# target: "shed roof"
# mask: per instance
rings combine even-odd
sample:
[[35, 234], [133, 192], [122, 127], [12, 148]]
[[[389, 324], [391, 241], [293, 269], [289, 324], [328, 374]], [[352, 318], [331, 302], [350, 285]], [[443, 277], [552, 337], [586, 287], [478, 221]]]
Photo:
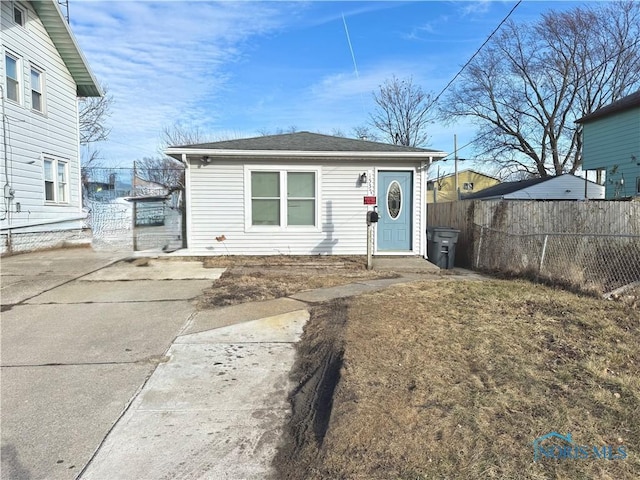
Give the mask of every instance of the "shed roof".
[[500, 197], [544, 182], [556, 177], [539, 177], [530, 179], [510, 182], [504, 182], [494, 186], [486, 188], [478, 192], [462, 196], [465, 199], [476, 199], [496, 196]]
[[77, 95], [81, 97], [97, 97], [102, 96], [102, 92], [97, 81], [94, 76], [85, 57], [80, 49], [68, 24], [62, 15], [56, 0], [32, 0], [30, 1], [42, 22], [48, 34], [66, 65], [76, 84], [77, 88]]
[[593, 120], [605, 117], [610, 115], [628, 110], [634, 108], [640, 107], [640, 89], [638, 91], [622, 98], [617, 101], [598, 109], [576, 121], [576, 123], [586, 123]]

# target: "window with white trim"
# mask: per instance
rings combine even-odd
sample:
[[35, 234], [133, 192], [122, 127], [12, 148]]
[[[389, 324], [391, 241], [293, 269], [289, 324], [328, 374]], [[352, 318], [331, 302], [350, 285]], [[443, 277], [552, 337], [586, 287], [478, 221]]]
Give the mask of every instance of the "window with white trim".
[[474, 189], [474, 183], [472, 182], [464, 182], [463, 186], [463, 190], [468, 191], [473, 191]]
[[31, 69], [31, 107], [32, 109], [42, 113], [44, 112], [44, 98], [43, 94], [44, 88], [44, 77], [43, 72], [36, 68], [32, 66]]
[[248, 177], [250, 185], [249, 219], [248, 226], [255, 227], [316, 227], [318, 223], [318, 170], [305, 170], [301, 169], [283, 170], [253, 169], [249, 168]]
[[13, 17], [14, 23], [23, 27], [25, 26], [26, 20], [26, 11], [20, 7], [15, 4], [13, 4]]
[[6, 95], [7, 99], [20, 103], [20, 91], [19, 72], [20, 60], [12, 55], [7, 53], [5, 56], [5, 73]]
[[44, 175], [45, 201], [48, 203], [68, 203], [68, 164], [64, 161], [47, 157], [44, 160]]

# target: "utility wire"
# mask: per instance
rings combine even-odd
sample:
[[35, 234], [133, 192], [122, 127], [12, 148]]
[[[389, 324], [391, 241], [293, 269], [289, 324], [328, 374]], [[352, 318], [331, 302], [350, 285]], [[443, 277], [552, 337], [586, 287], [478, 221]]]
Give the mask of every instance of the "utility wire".
[[516, 9], [522, 2], [522, 0], [519, 0], [513, 7], [500, 23], [491, 33], [482, 44], [456, 74], [442, 90], [438, 94], [431, 103], [428, 108], [434, 105], [440, 98], [444, 93], [462, 73], [464, 70], [473, 60], [480, 52], [484, 47], [498, 31], [501, 27], [508, 19]]

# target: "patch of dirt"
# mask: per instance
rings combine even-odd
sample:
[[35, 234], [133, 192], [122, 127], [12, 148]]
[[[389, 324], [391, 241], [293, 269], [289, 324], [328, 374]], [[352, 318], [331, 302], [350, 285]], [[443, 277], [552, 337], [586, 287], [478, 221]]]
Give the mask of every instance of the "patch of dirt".
[[[640, 468], [640, 457], [634, 454], [640, 444], [640, 341], [640, 313], [627, 305], [522, 281], [455, 282], [443, 280], [407, 284], [319, 307], [312, 315], [298, 348], [298, 361], [293, 376], [298, 386], [291, 396], [293, 413], [275, 463], [277, 478], [315, 480], [351, 479], [374, 480], [401, 479], [519, 479], [580, 478], [635, 479]], [[552, 431], [571, 433], [579, 445], [626, 447], [628, 457], [616, 461], [598, 459], [533, 461], [533, 439]]]
[[198, 305], [200, 309], [213, 308], [254, 301], [261, 301], [288, 296], [306, 290], [344, 285], [364, 280], [388, 278], [398, 278], [398, 273], [366, 270], [366, 264], [358, 257], [278, 257], [214, 257], [204, 261], [208, 268], [226, 267], [227, 269], [200, 298]]
[[322, 446], [329, 424], [333, 403], [334, 391], [339, 381], [343, 361], [344, 345], [344, 329], [346, 325], [348, 301], [344, 299], [337, 299], [317, 306], [312, 309], [301, 340], [296, 346], [297, 351], [296, 362], [290, 376], [296, 386], [289, 396], [292, 412], [283, 436], [283, 442], [278, 450], [274, 463], [277, 467], [277, 479], [285, 479], [298, 480], [305, 477], [300, 474], [315, 466], [317, 453]]

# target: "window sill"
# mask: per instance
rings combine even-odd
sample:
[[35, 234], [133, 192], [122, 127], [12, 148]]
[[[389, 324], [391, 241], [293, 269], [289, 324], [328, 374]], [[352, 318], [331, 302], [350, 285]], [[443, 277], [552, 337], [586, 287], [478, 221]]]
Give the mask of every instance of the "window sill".
[[322, 233], [321, 227], [315, 226], [248, 226], [245, 229], [245, 233], [280, 233], [284, 234], [295, 233]]

